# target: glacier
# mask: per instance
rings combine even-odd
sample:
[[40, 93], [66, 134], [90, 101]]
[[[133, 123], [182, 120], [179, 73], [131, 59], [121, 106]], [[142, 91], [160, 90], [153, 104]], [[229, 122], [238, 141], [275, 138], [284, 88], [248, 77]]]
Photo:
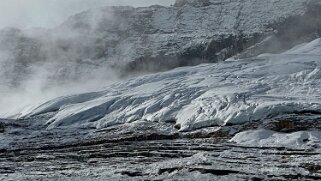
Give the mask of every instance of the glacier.
[[46, 123], [47, 129], [53, 129], [61, 127], [86, 128], [95, 128], [100, 129], [115, 125], [128, 124], [139, 121], [164, 122], [174, 123], [176, 128], [180, 131], [189, 131], [206, 127], [232, 125], [272, 118], [283, 114], [298, 113], [321, 113], [321, 39], [317, 39], [311, 42], [302, 44], [280, 54], [262, 54], [256, 57], [213, 64], [203, 64], [196, 66], [178, 68], [170, 71], [142, 76], [118, 82], [106, 87], [103, 91], [61, 97], [42, 104], [27, 108], [8, 117], [19, 119], [28, 118], [47, 113], [55, 113]]

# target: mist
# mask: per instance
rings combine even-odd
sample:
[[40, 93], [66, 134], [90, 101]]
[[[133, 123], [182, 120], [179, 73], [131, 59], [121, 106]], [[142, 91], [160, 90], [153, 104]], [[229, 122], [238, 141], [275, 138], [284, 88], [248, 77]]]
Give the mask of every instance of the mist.
[[[96, 34], [97, 26], [101, 21], [113, 22], [118, 20], [114, 17], [112, 12], [102, 12], [97, 9], [89, 13], [89, 17], [81, 17], [80, 20], [85, 19], [88, 25], [85, 29], [73, 29], [68, 26], [73, 23], [68, 21], [70, 16], [90, 9], [108, 6], [125, 5], [137, 7], [157, 4], [168, 6], [174, 2], [171, 0], [152, 0], [148, 1], [142, 0], [111, 0], [107, 1], [99, 0], [70, 0], [66, 1], [50, 0], [0, 0], [0, 113], [0, 117], [5, 117], [12, 116], [16, 111], [30, 107], [57, 97], [86, 92], [97, 91], [101, 90], [106, 86], [115, 82], [123, 78], [118, 70], [114, 68], [110, 61], [106, 61], [104, 57], [96, 58], [98, 53], [95, 47], [96, 40], [91, 39], [91, 34]], [[67, 28], [63, 23], [67, 23]], [[83, 36], [84, 31], [86, 35]]]
[[33, 27], [52, 28], [58, 25], [64, 21], [70, 16], [79, 12], [89, 9], [101, 7], [106, 6], [117, 6], [122, 5], [138, 7], [148, 6], [156, 4], [166, 6], [168, 6], [174, 3], [174, 0], [0, 0], [0, 29], [6, 27], [16, 27], [24, 29]]

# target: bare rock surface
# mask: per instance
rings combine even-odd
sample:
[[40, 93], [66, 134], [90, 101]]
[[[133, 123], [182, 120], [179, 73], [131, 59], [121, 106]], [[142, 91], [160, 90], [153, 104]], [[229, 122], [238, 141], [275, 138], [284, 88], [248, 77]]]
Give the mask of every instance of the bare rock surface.
[[[20, 120], [20, 123], [13, 125], [11, 120], [2, 120], [6, 125], [6, 131], [1, 134], [0, 163], [0, 178], [4, 180], [36, 180], [40, 179], [51, 180], [129, 180], [192, 180], [196, 179], [207, 180], [290, 180], [317, 180], [321, 178], [321, 170], [320, 149], [293, 149], [285, 147], [257, 146], [242, 146], [228, 141], [233, 134], [220, 137], [213, 135], [206, 138], [195, 135], [194, 139], [189, 136], [194, 133], [180, 133], [175, 130], [174, 125], [158, 123], [145, 123], [115, 127], [101, 130], [90, 130], [86, 129], [73, 131], [61, 129], [47, 130], [39, 128], [32, 130], [30, 126], [34, 123], [30, 120]], [[32, 119], [39, 122], [44, 121], [53, 115], [47, 115]], [[213, 127], [202, 130], [203, 134], [207, 132], [215, 132], [218, 128]]]

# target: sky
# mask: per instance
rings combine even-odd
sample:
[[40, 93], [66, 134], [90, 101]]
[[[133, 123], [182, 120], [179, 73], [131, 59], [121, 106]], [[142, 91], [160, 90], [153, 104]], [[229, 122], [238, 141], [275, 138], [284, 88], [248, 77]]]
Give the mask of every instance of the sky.
[[137, 7], [147, 6], [151, 5], [156, 4], [167, 6], [173, 4], [175, 0], [0, 0], [0, 28], [9, 27], [16, 27], [24, 29], [34, 27], [51, 28], [57, 26], [65, 20], [70, 16], [77, 13], [91, 8], [95, 8], [104, 6], [119, 5], [129, 5]]

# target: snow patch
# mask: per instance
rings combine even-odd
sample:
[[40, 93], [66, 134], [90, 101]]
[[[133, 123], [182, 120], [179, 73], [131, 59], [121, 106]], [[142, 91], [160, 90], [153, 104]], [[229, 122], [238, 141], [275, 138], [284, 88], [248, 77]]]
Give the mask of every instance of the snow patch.
[[248, 146], [261, 147], [282, 147], [302, 149], [309, 148], [321, 148], [321, 131], [302, 131], [290, 133], [282, 133], [269, 130], [261, 129], [256, 130], [252, 130], [239, 133], [234, 136], [230, 141], [239, 144]]

